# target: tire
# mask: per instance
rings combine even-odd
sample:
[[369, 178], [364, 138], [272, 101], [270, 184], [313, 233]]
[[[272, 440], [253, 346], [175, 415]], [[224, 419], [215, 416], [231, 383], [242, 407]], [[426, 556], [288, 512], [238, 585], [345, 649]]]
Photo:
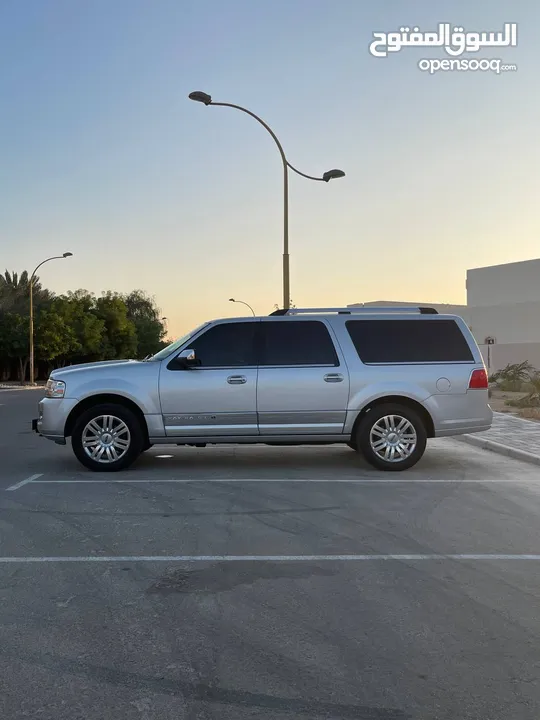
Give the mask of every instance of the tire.
[[[404, 405], [390, 403], [377, 406], [368, 412], [362, 419], [357, 431], [357, 444], [359, 449], [370, 464], [379, 470], [392, 471], [401, 471], [411, 468], [420, 460], [425, 451], [427, 440], [427, 434], [425, 426], [419, 414], [414, 410]], [[401, 440], [396, 432], [401, 427]], [[402, 459], [395, 459], [398, 453]]]
[[359, 449], [357, 443], [351, 440], [351, 441], [346, 443], [348, 447], [357, 452], [359, 452]]
[[[140, 421], [132, 411], [119, 404], [108, 403], [95, 406], [82, 413], [75, 423], [72, 434], [72, 445], [73, 451], [79, 462], [89, 469], [96, 472], [114, 472], [128, 468], [140, 454], [145, 446], [145, 438]], [[101, 452], [100, 460], [93, 458], [90, 454], [94, 448], [99, 448], [97, 453]], [[118, 433], [116, 438], [107, 431], [111, 429]], [[114, 455], [118, 456], [115, 460]]]

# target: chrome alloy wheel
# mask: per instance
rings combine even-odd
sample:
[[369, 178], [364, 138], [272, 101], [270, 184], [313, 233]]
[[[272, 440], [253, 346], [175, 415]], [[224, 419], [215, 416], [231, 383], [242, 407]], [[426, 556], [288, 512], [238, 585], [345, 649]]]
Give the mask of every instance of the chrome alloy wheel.
[[402, 462], [411, 456], [415, 449], [417, 444], [417, 434], [413, 425], [408, 419], [398, 415], [387, 415], [377, 420], [371, 429], [369, 438], [371, 448], [377, 457], [386, 462], [395, 463]]
[[82, 432], [82, 446], [86, 454], [93, 460], [100, 463], [113, 463], [121, 459], [129, 449], [131, 442], [131, 435], [126, 423], [117, 417], [109, 415], [102, 415], [94, 418], [87, 423]]

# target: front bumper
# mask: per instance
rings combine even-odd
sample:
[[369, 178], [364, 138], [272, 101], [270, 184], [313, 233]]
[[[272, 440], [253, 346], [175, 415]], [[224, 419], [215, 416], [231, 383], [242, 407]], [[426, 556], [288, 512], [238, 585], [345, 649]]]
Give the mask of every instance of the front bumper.
[[64, 399], [48, 398], [43, 398], [38, 404], [38, 418], [32, 419], [32, 430], [46, 438], [54, 441], [58, 443], [65, 444], [65, 428], [68, 417], [72, 410], [78, 403], [77, 399], [62, 398]]

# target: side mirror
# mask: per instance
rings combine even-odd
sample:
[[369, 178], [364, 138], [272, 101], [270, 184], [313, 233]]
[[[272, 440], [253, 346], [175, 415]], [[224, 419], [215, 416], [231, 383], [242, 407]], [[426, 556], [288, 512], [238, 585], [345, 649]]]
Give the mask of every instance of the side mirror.
[[201, 362], [196, 356], [194, 349], [185, 349], [172, 361], [172, 365], [178, 369], [183, 369], [187, 370], [197, 366], [200, 366]]

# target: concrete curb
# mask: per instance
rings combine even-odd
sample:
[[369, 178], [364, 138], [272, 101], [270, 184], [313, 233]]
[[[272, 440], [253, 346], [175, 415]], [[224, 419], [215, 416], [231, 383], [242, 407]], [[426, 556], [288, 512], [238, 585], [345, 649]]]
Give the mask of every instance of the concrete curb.
[[463, 435], [455, 438], [459, 441], [509, 457], [540, 466], [540, 456], [515, 448], [510, 447], [497, 442], [472, 435]]

